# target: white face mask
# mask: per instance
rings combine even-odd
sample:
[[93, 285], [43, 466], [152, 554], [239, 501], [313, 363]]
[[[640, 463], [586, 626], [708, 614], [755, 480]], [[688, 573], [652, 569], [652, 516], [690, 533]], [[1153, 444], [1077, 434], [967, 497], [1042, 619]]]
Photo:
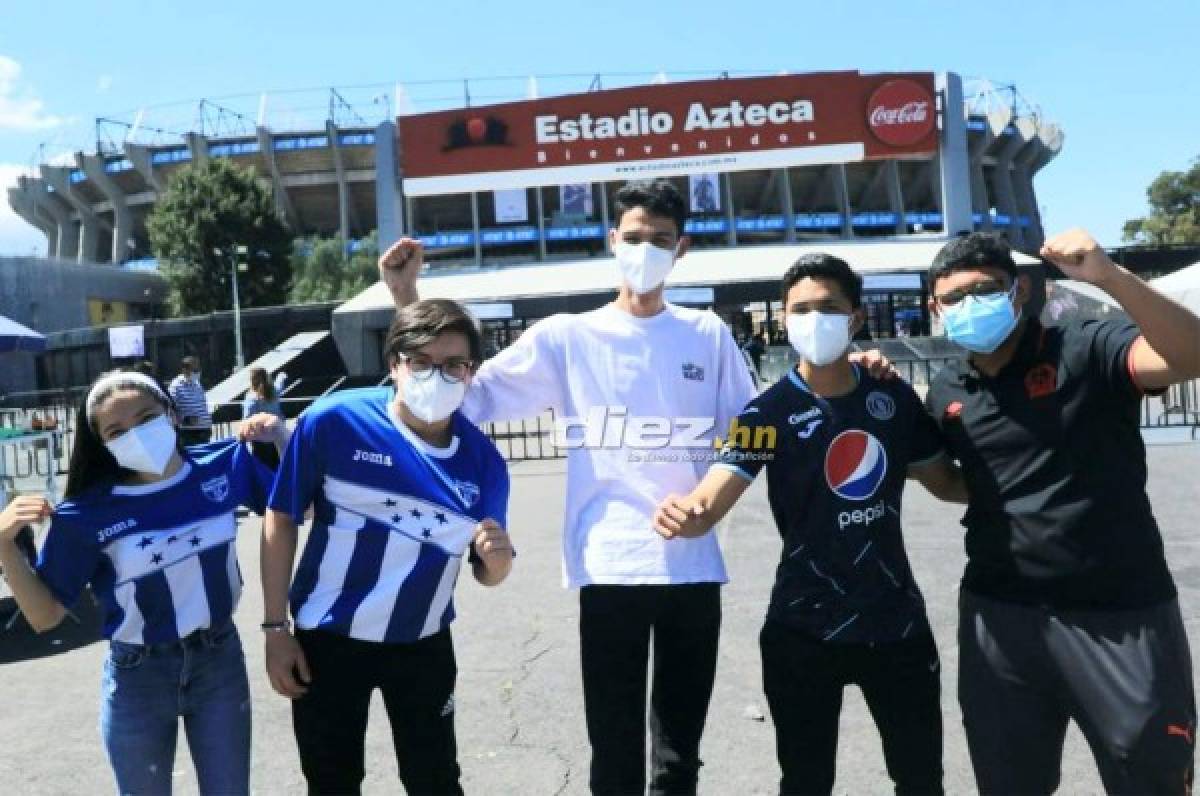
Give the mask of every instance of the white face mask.
[[821, 366], [830, 364], [844, 354], [850, 343], [850, 316], [845, 314], [831, 314], [812, 311], [805, 313], [789, 313], [786, 318], [786, 329], [790, 343], [802, 359], [814, 365]]
[[411, 374], [407, 374], [403, 382], [403, 392], [401, 400], [415, 416], [426, 423], [435, 423], [450, 417], [461, 405], [465, 396], [466, 382], [450, 383], [446, 382], [439, 373], [432, 373], [427, 379], [414, 379]]
[[664, 249], [647, 242], [636, 244], [621, 242], [614, 245], [614, 253], [623, 279], [636, 294], [644, 294], [652, 291], [664, 282], [672, 267], [676, 256], [674, 249]]
[[137, 472], [161, 476], [166, 470], [176, 449], [176, 431], [166, 415], [160, 415], [154, 419], [133, 428], [105, 443], [106, 447], [122, 467]]

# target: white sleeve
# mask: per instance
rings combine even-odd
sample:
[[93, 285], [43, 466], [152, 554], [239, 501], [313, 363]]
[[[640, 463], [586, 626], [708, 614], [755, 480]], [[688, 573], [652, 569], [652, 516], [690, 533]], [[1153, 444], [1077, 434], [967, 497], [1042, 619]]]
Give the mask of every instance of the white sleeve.
[[728, 432], [732, 420], [743, 412], [745, 407], [757, 394], [754, 384], [744, 357], [727, 326], [718, 317], [719, 328], [719, 365], [716, 425], [714, 431], [719, 436], [724, 437]]
[[524, 332], [518, 340], [482, 365], [469, 385], [462, 409], [467, 418], [477, 424], [534, 418], [548, 408], [561, 415], [564, 404], [563, 385], [565, 378], [560, 339], [557, 328], [560, 316], [554, 316], [536, 323]]

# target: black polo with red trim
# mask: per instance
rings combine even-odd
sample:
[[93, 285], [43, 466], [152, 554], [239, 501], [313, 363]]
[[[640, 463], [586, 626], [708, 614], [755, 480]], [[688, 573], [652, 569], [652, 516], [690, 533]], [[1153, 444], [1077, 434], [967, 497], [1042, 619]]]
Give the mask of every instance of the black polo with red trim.
[[1134, 324], [1117, 321], [1086, 321], [1048, 328], [1031, 319], [1026, 323], [1015, 356], [993, 379], [964, 361], [944, 368], [935, 378], [927, 398], [928, 408], [941, 425], [949, 452], [962, 463], [971, 499], [965, 516], [967, 564], [962, 586], [968, 591], [992, 599], [1062, 608], [1135, 608], [1156, 604], [1177, 595], [1165, 560], [1162, 541], [1146, 492], [1146, 457], [1138, 419], [1142, 393], [1132, 366], [1131, 352], [1142, 337]]

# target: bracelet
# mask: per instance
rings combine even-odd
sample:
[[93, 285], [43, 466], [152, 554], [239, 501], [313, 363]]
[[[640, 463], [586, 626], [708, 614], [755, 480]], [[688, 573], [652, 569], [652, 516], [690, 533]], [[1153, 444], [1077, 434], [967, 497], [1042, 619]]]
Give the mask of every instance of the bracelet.
[[270, 632], [285, 633], [291, 630], [291, 622], [287, 619], [276, 622], [265, 622], [260, 625], [263, 632]]

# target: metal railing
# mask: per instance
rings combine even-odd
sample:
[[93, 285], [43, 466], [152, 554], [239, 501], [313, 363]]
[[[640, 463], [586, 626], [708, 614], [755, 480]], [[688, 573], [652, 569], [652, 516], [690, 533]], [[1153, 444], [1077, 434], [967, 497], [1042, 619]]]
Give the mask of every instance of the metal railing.
[[[62, 434], [55, 448], [0, 446], [4, 472], [17, 478], [45, 477], [52, 466], [59, 475], [66, 472], [75, 435], [76, 408], [83, 395], [83, 388], [0, 396], [0, 429], [29, 429], [50, 424]], [[481, 428], [494, 443], [507, 461], [551, 460], [565, 458], [566, 450], [555, 445], [554, 414], [547, 410], [537, 417], [525, 420], [482, 424]], [[1141, 403], [1140, 424], [1145, 429], [1190, 428], [1192, 439], [1200, 438], [1200, 379], [1172, 386], [1162, 394], [1146, 396]], [[901, 376], [923, 393], [939, 370], [953, 359], [901, 361], [893, 363]], [[336, 380], [318, 395], [296, 396], [286, 393], [280, 400], [288, 417], [296, 417], [319, 398], [337, 390], [344, 380]], [[241, 404], [226, 404], [221, 407], [236, 408], [236, 417], [214, 424], [214, 439], [232, 437], [241, 416]], [[767, 383], [778, 378], [780, 374], [771, 372]]]

